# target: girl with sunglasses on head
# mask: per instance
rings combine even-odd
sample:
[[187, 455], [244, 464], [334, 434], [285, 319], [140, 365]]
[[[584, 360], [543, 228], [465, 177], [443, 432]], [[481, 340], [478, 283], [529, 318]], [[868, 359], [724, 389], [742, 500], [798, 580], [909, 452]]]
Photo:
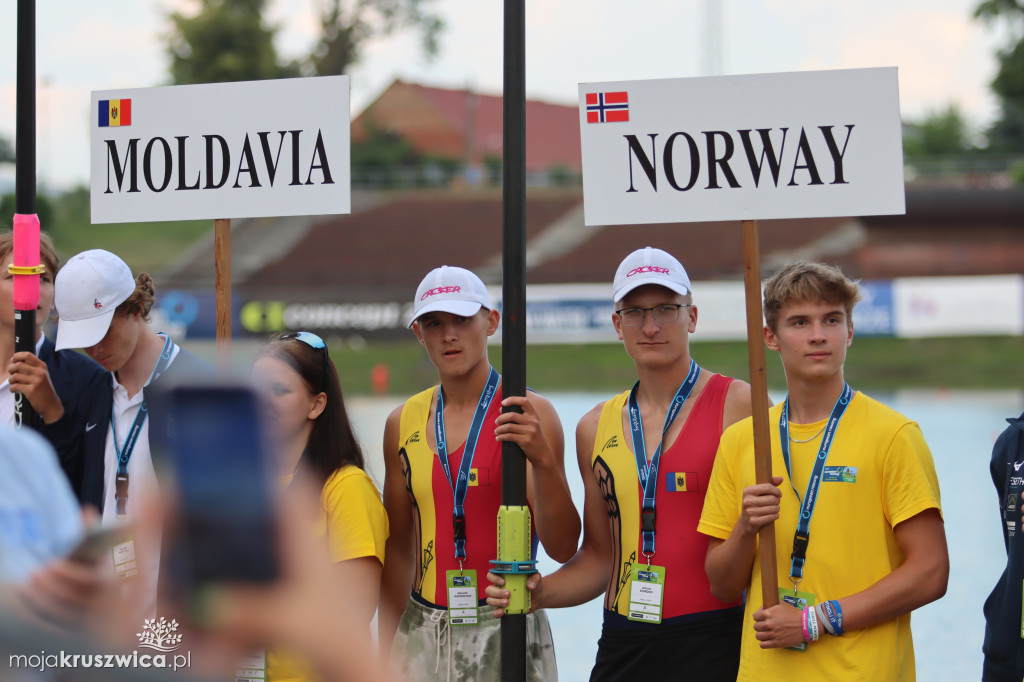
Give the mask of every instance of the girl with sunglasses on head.
[[[280, 466], [282, 484], [289, 485], [294, 478], [312, 482], [321, 492], [322, 522], [318, 531], [326, 536], [332, 561], [336, 562], [338, 580], [345, 582], [350, 601], [338, 607], [354, 609], [357, 617], [368, 625], [375, 611], [388, 530], [388, 520], [377, 488], [363, 469], [363, 456], [347, 414], [338, 376], [323, 340], [311, 332], [281, 334], [258, 353], [252, 367], [253, 384], [265, 407], [269, 436]], [[267, 657], [267, 679], [272, 681], [310, 679], [300, 662], [272, 651]]]

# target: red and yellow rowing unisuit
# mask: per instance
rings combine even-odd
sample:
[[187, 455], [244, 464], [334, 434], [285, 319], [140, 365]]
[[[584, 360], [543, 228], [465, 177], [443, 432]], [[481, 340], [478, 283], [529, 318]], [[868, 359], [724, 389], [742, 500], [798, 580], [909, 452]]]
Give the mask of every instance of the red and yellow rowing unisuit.
[[[663, 606], [663, 624], [674, 618], [690, 617], [733, 607], [741, 603], [726, 604], [711, 595], [709, 582], [704, 569], [709, 539], [696, 531], [721, 434], [725, 400], [732, 379], [714, 374], [698, 395], [678, 436], [660, 460], [656, 507], [657, 513], [655, 554], [650, 563], [666, 567], [666, 583]], [[614, 569], [605, 600], [606, 624], [610, 621], [608, 612], [627, 615], [632, 565], [646, 562], [640, 551], [642, 545], [640, 513], [643, 494], [639, 482], [630, 433], [624, 432], [622, 414], [629, 395], [628, 390], [606, 402], [601, 413], [591, 463], [600, 489], [607, 505], [611, 528]]]
[[[452, 521], [454, 502], [452, 490], [430, 441], [434, 437], [427, 420], [432, 421], [432, 401], [439, 387], [435, 386], [412, 397], [404, 405], [400, 421], [399, 452], [407, 490], [412, 498], [414, 532], [418, 549], [414, 581], [414, 597], [436, 607], [447, 608], [445, 572], [460, 568], [455, 556], [454, 531]], [[501, 500], [501, 445], [493, 438], [494, 423], [500, 413], [500, 390], [486, 415], [473, 460], [465, 504], [466, 528], [466, 557], [463, 568], [476, 570], [479, 579], [478, 598], [483, 604], [487, 582], [484, 577], [497, 553], [497, 515]], [[460, 466], [464, 449], [463, 444], [449, 453], [449, 467], [454, 477]], [[533, 528], [533, 556], [537, 555], [537, 534]]]

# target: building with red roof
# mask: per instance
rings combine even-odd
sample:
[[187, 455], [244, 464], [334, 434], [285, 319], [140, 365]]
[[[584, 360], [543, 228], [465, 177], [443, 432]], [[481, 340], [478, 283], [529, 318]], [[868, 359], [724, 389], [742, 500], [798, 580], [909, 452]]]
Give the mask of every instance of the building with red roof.
[[[352, 121], [352, 142], [357, 143], [368, 140], [374, 128], [394, 135], [408, 143], [417, 155], [477, 165], [489, 160], [500, 160], [502, 156], [503, 122], [502, 96], [481, 94], [466, 89], [458, 90], [432, 87], [396, 80]], [[581, 171], [581, 150], [578, 107], [531, 100], [526, 101], [526, 168], [529, 173], [548, 172], [559, 169], [578, 175]]]

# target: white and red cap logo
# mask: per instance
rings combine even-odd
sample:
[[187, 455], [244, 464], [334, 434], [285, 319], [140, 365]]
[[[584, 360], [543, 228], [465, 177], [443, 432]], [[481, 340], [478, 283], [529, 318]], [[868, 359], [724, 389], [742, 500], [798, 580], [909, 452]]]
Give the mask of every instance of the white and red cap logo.
[[619, 302], [632, 290], [644, 285], [652, 284], [664, 287], [680, 295], [687, 295], [692, 291], [689, 278], [681, 263], [671, 255], [663, 250], [651, 247], [646, 247], [630, 253], [618, 266], [613, 283], [613, 302]]
[[466, 317], [474, 316], [481, 308], [494, 309], [484, 283], [473, 272], [460, 267], [442, 266], [433, 270], [422, 280], [417, 289], [414, 301], [414, 309], [410, 325], [422, 315], [432, 312], [445, 312]]
[[57, 274], [54, 285], [54, 298], [59, 317], [56, 342], [57, 350], [72, 348], [88, 348], [98, 343], [106, 335], [117, 306], [129, 298], [135, 291], [136, 281], [126, 263], [113, 253], [98, 248], [80, 253], [70, 258]]

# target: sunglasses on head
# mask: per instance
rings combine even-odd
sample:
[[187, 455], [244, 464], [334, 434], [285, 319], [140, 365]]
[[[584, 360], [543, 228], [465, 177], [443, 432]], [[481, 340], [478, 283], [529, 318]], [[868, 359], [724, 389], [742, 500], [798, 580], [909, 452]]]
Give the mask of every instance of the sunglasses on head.
[[329, 372], [328, 353], [326, 345], [322, 338], [312, 332], [304, 331], [284, 333], [280, 338], [284, 340], [294, 339], [304, 343], [315, 350], [321, 351], [323, 370], [321, 391], [326, 392]]

